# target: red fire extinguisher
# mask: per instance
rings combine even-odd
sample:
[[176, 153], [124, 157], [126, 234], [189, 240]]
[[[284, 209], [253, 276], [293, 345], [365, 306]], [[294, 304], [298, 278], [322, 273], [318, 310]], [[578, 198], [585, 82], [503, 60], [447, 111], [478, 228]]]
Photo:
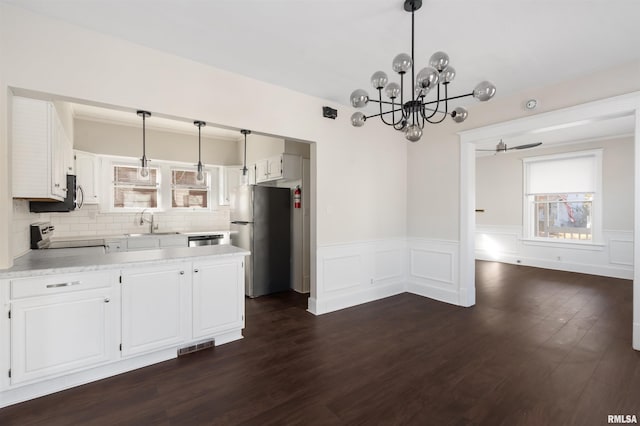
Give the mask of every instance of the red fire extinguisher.
[[296, 186], [296, 187], [293, 193], [294, 204], [294, 208], [299, 209], [297, 208], [301, 208], [301, 191], [300, 186]]

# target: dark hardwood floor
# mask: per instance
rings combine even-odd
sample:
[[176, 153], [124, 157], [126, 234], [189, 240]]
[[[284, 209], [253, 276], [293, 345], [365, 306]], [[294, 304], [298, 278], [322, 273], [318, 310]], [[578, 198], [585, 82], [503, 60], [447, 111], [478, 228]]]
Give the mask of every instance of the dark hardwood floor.
[[607, 424], [607, 414], [640, 415], [640, 353], [631, 349], [632, 285], [630, 281], [487, 262], [477, 262], [477, 306], [463, 309], [408, 293], [318, 317], [305, 312], [306, 298], [291, 292], [247, 301], [246, 329], [243, 340], [0, 410], [0, 425], [107, 425], [294, 424], [307, 425], [382, 424], [451, 425], [482, 424], [576, 425]]

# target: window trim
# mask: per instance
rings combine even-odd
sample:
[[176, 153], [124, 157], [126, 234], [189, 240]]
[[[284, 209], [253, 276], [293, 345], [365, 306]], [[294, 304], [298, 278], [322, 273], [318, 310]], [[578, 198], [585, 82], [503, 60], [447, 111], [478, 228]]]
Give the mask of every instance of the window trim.
[[[109, 212], [122, 212], [126, 213], [133, 212], [138, 212], [143, 208], [139, 207], [115, 207], [114, 190], [116, 186], [114, 175], [115, 167], [133, 167], [138, 168], [139, 164], [129, 159], [117, 160], [119, 159], [111, 159], [106, 170], [110, 178], [108, 188], [108, 197], [103, 197], [108, 199]], [[163, 172], [159, 166], [151, 163], [148, 168], [155, 169], [157, 174], [157, 181], [155, 188], [157, 192], [157, 207], [154, 208], [150, 207], [146, 209], [153, 212], [163, 211], [162, 209], [163, 195], [161, 190], [162, 186]], [[148, 186], [151, 188], [154, 186], [150, 185]]]
[[[185, 162], [158, 160], [149, 160], [149, 167], [158, 169], [158, 208], [148, 208], [148, 211], [170, 213], [170, 212], [181, 213], [191, 212], [196, 213], [204, 213], [217, 211], [222, 207], [217, 203], [218, 191], [217, 187], [219, 170], [223, 166], [215, 165], [208, 165], [203, 168], [208, 176], [208, 208], [192, 207], [171, 207], [171, 193], [172, 189], [171, 174], [171, 169], [195, 170], [195, 165]], [[130, 157], [97, 154], [97, 157], [103, 159], [101, 175], [104, 182], [108, 182], [108, 185], [101, 185], [101, 194], [100, 211], [108, 213], [137, 213], [141, 211], [141, 207], [114, 207], [114, 189], [113, 166], [120, 166], [139, 167], [139, 159]]]
[[[212, 195], [213, 189], [213, 180], [212, 173], [215, 173], [209, 168], [204, 166], [203, 170], [206, 174], [206, 183], [205, 187], [201, 188], [190, 187], [186, 185], [177, 185], [173, 184], [173, 172], [178, 171], [197, 172], [196, 170], [185, 166], [181, 166], [176, 163], [168, 164], [169, 170], [169, 177], [167, 185], [169, 190], [168, 193], [169, 198], [168, 205], [168, 211], [184, 211], [205, 212], [214, 211], [212, 201], [214, 201], [214, 197]], [[177, 188], [186, 189], [206, 189], [207, 195], [207, 207], [173, 207], [173, 190]]]
[[[599, 148], [597, 149], [583, 150], [531, 157], [522, 158], [523, 166], [522, 208], [523, 216], [523, 242], [534, 243], [558, 247], [564, 244], [569, 244], [573, 246], [588, 246], [599, 247], [603, 246], [603, 223], [602, 216], [604, 195], [602, 191], [602, 163], [603, 149]], [[529, 170], [528, 165], [533, 163], [575, 158], [592, 157], [595, 159], [595, 187], [593, 192], [592, 211], [593, 216], [592, 223], [592, 238], [590, 241], [584, 240], [569, 240], [538, 237], [534, 235], [533, 212], [533, 203], [530, 202], [531, 195], [528, 194]]]

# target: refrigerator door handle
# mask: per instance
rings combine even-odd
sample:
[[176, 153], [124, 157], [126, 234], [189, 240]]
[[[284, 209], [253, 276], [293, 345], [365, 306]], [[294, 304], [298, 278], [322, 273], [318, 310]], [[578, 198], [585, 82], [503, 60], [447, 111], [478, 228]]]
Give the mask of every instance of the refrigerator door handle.
[[231, 224], [242, 225], [246, 225], [252, 222], [244, 221], [232, 221]]

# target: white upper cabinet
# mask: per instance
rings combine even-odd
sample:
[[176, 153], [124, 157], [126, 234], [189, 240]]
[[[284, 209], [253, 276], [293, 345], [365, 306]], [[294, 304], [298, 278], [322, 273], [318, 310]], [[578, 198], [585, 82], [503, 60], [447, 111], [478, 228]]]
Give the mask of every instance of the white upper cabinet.
[[300, 156], [296, 155], [283, 153], [255, 162], [255, 175], [256, 183], [278, 180], [294, 180], [301, 179], [302, 173], [302, 160]]
[[14, 198], [63, 200], [66, 195], [66, 175], [72, 171], [72, 143], [67, 136], [53, 104], [45, 101], [19, 97], [13, 97], [12, 124], [12, 146], [13, 194]]
[[75, 173], [77, 176], [77, 183], [83, 195], [84, 204], [99, 204], [99, 193], [100, 189], [99, 185], [100, 177], [100, 160], [95, 154], [79, 151], [74, 151], [75, 167]]
[[219, 205], [230, 205], [230, 195], [234, 189], [238, 187], [240, 184], [242, 173], [242, 166], [230, 166], [218, 168], [220, 172], [219, 181]]

